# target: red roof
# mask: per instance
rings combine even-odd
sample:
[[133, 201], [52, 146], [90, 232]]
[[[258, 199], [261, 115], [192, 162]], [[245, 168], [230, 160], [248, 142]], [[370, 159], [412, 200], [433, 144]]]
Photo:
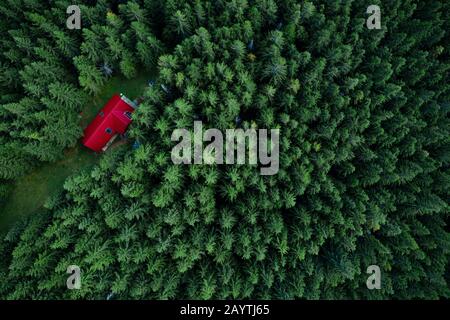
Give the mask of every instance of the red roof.
[[132, 106], [132, 102], [125, 97], [115, 94], [108, 102], [94, 119], [87, 127], [84, 131], [83, 145], [95, 151], [101, 151], [103, 148], [116, 133], [123, 134], [131, 122], [131, 114], [134, 110], [134, 106]]

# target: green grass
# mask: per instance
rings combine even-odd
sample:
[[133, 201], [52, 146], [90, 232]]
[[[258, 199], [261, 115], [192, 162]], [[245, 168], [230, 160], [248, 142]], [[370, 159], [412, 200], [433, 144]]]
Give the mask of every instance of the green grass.
[[97, 161], [98, 157], [80, 145], [65, 152], [64, 159], [55, 163], [47, 164], [43, 165], [17, 180], [10, 195], [7, 200], [0, 216], [0, 230], [3, 230], [22, 217], [32, 213], [41, 208], [48, 196], [52, 195], [61, 189], [66, 178], [84, 168], [90, 167]]
[[[63, 159], [55, 163], [46, 164], [34, 169], [33, 171], [15, 181], [12, 191], [6, 200], [5, 204], [0, 209], [0, 231], [4, 231], [16, 221], [39, 210], [43, 205], [48, 197], [62, 189], [62, 187], [66, 178], [84, 169], [92, 167], [98, 160], [100, 156], [91, 151], [79, 143], [73, 148], [66, 150]], [[129, 98], [133, 100], [143, 93], [148, 82], [155, 73], [146, 72], [133, 79], [129, 80], [119, 76], [111, 78], [105, 85], [101, 92], [92, 98], [91, 102], [86, 105], [81, 114], [80, 124], [84, 129], [104, 105], [111, 97], [115, 93], [123, 93]]]
[[89, 124], [89, 123], [101, 109], [107, 101], [111, 98], [113, 94], [124, 93], [129, 99], [133, 100], [142, 95], [145, 89], [148, 84], [148, 80], [154, 77], [155, 72], [145, 72], [132, 79], [127, 79], [121, 76], [113, 77], [106, 83], [101, 92], [94, 97], [89, 105], [83, 110], [81, 124], [83, 128]]

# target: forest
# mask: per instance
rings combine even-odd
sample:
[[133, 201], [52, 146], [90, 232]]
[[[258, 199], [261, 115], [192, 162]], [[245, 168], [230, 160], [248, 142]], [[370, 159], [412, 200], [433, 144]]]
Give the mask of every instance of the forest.
[[[66, 8], [73, 4], [67, 0], [3, 0], [0, 7], [0, 217], [17, 180], [34, 169], [63, 160], [67, 149], [78, 146], [83, 135], [80, 113], [93, 96], [101, 92], [113, 75], [132, 80], [144, 72], [157, 71], [154, 81], [146, 85], [127, 134], [130, 143], [97, 156], [99, 161], [70, 175], [38, 211], [22, 217], [0, 235], [0, 299], [340, 299], [441, 299], [450, 297], [450, 1], [440, 0], [114, 0], [79, 0], [81, 29], [68, 30]], [[178, 165], [171, 162], [171, 132], [178, 128], [191, 128], [198, 119], [208, 128], [263, 128], [280, 130], [279, 169], [275, 175], [261, 176], [259, 165]], [[381, 30], [366, 28], [367, 9], [371, 4], [381, 7]], [[67, 268], [72, 265], [81, 267], [81, 288], [72, 291], [66, 287]], [[367, 289], [367, 267], [378, 265], [382, 275], [380, 289]]]

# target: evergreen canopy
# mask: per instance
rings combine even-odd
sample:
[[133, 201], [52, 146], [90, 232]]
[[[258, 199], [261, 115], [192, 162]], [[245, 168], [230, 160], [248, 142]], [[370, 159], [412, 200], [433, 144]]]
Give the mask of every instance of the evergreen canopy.
[[[319, 299], [449, 298], [450, 126], [450, 3], [446, 1], [393, 0], [389, 1], [285, 0], [188, 0], [79, 1], [82, 14], [82, 30], [66, 30], [65, 10], [71, 1], [4, 0], [0, 4], [0, 149], [0, 183], [19, 177], [40, 162], [59, 160], [65, 147], [73, 146], [82, 135], [77, 116], [88, 95], [98, 91], [113, 72], [132, 78], [143, 68], [158, 67], [157, 83], [146, 90], [144, 102], [134, 114], [129, 133], [141, 146], [124, 148], [105, 153], [96, 168], [76, 174], [65, 181], [64, 190], [47, 201], [46, 208], [10, 229], [0, 244], [0, 298], [13, 299], [105, 298], [112, 291], [118, 299], [232, 298]], [[170, 161], [171, 133], [176, 128], [191, 128], [195, 119], [201, 119], [208, 128], [236, 128], [236, 117], [242, 118], [242, 128], [280, 128], [280, 171], [274, 176], [260, 176], [257, 166], [175, 165]], [[370, 30], [366, 28], [367, 6], [377, 3], [382, 9], [382, 30]], [[81, 290], [66, 290], [67, 266], [79, 265], [83, 273]], [[382, 285], [380, 290], [368, 290], [366, 268], [371, 265], [381, 266]]]

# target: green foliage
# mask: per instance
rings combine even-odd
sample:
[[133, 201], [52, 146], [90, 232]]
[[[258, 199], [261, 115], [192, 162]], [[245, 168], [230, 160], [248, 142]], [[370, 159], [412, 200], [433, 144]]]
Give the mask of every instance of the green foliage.
[[[143, 94], [144, 100], [129, 131], [130, 137], [139, 140], [140, 147], [104, 155], [98, 166], [67, 179], [61, 195], [48, 201], [47, 210], [12, 230], [0, 245], [0, 297], [13, 299], [24, 298], [104, 298], [111, 291], [120, 299], [236, 299], [240, 298], [281, 299], [436, 299], [449, 296], [449, 262], [450, 112], [449, 3], [442, 1], [383, 1], [382, 30], [365, 29], [366, 1], [173, 1], [134, 0], [108, 10], [103, 0], [94, 6], [85, 5], [88, 25], [77, 35], [66, 32], [51, 11], [42, 11], [43, 15], [19, 13], [27, 23], [21, 24], [3, 3], [0, 8], [7, 16], [8, 24], [0, 23], [6, 37], [0, 41], [5, 49], [0, 55], [2, 102], [0, 106], [0, 178], [13, 178], [28, 168], [29, 159], [52, 160], [79, 135], [73, 119], [84, 91], [98, 93], [108, 75], [105, 70], [118, 70], [126, 77], [134, 77], [140, 66], [158, 65], [159, 77]], [[174, 128], [189, 127], [199, 118], [209, 127], [224, 129], [237, 127], [236, 117], [242, 117], [242, 128], [281, 128], [280, 171], [274, 176], [260, 176], [257, 166], [176, 166], [170, 162], [171, 133]], [[83, 289], [70, 291], [63, 288], [66, 267], [74, 263], [83, 269]], [[367, 290], [367, 266], [379, 265], [382, 272], [382, 289]], [[63, 137], [56, 138], [50, 129], [66, 130]], [[78, 75], [70, 71], [72, 60]]]

